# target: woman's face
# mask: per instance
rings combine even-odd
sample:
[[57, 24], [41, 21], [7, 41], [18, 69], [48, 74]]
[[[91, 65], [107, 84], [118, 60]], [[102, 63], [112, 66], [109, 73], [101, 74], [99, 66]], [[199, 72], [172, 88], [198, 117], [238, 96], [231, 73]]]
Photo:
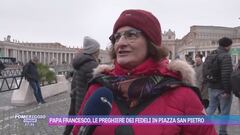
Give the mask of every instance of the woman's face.
[[125, 26], [118, 29], [118, 30], [113, 36], [115, 40], [114, 46], [114, 50], [116, 54], [116, 59], [117, 61], [122, 67], [130, 69], [135, 67], [142, 63], [146, 60], [147, 56], [147, 41], [146, 39], [141, 32], [141, 31], [138, 30], [128, 26]]

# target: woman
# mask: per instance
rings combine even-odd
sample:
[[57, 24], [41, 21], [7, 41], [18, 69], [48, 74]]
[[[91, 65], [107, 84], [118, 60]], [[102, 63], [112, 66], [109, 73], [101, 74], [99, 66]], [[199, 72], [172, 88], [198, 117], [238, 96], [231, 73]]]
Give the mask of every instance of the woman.
[[[70, 95], [71, 97], [71, 101], [69, 110], [68, 115], [75, 115], [77, 114], [79, 110], [84, 97], [86, 93], [88, 87], [87, 83], [92, 77], [92, 75], [93, 69], [97, 67], [98, 65], [98, 60], [100, 45], [96, 40], [88, 36], [85, 36], [83, 42], [83, 51], [77, 54], [74, 58], [72, 62], [72, 65], [74, 70], [72, 73], [71, 93]], [[63, 134], [65, 135], [69, 135], [71, 133], [73, 126], [71, 125], [67, 125]]]
[[[187, 86], [188, 83], [194, 84], [194, 71], [191, 66], [184, 62], [178, 61], [168, 64], [167, 55], [166, 50], [161, 45], [161, 27], [156, 17], [149, 12], [142, 10], [125, 10], [120, 16], [116, 22], [113, 29], [113, 33], [110, 37], [112, 44], [111, 54], [114, 60], [114, 66], [112, 69], [103, 67], [100, 67], [95, 70], [95, 77], [85, 97], [82, 105], [79, 114], [82, 112], [84, 105], [89, 97], [95, 92], [97, 88], [104, 86], [110, 88], [114, 95], [114, 100], [112, 104], [112, 109], [110, 115], [205, 115], [204, 107], [194, 90]], [[135, 125], [123, 126], [113, 125], [111, 126], [98, 126], [95, 130], [93, 135], [101, 135], [105, 134], [112, 135], [121, 134], [144, 135], [174, 135], [178, 134], [187, 135], [193, 134], [198, 135], [215, 135], [216, 133], [213, 126], [182, 126], [178, 125], [168, 126], [149, 126]], [[75, 126], [73, 132], [76, 135], [81, 127]]]

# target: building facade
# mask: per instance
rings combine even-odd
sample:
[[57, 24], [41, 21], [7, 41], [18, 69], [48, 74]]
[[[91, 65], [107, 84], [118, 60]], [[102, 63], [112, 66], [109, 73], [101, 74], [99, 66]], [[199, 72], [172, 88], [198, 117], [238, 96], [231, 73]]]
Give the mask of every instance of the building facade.
[[176, 49], [176, 45], [178, 40], [176, 38], [175, 32], [170, 30], [170, 28], [168, 31], [164, 31], [164, 33], [162, 35], [162, 43], [164, 47], [168, 48], [169, 52], [170, 50], [169, 59], [174, 59], [176, 56], [176, 52], [177, 54]]
[[181, 59], [185, 59], [185, 55], [189, 55], [193, 58], [195, 57], [196, 53], [200, 53], [205, 57], [213, 50], [217, 48], [218, 46], [218, 40], [223, 37], [228, 37], [232, 39], [233, 41], [231, 52], [233, 63], [235, 64], [237, 63], [237, 59], [240, 59], [240, 26], [238, 27], [231, 28], [227, 27], [211, 26], [192, 26], [189, 33], [185, 35], [182, 39], [175, 39], [175, 33], [170, 30], [168, 32], [164, 32], [163, 35], [163, 46], [166, 46], [170, 51], [172, 55], [172, 59], [176, 58], [177, 57]]
[[[185, 59], [185, 55], [189, 55], [194, 59], [196, 53], [201, 53], [205, 57], [213, 50], [218, 47], [218, 40], [223, 37], [228, 37], [233, 39], [233, 43], [231, 51], [232, 59], [234, 64], [238, 63], [237, 62], [240, 57], [240, 26], [232, 28], [227, 27], [211, 26], [192, 26], [189, 33], [188, 33], [181, 39], [176, 39], [175, 32], [170, 30], [166, 31], [162, 34], [163, 46], [167, 48], [170, 52], [170, 59], [180, 58], [181, 59]], [[77, 48], [69, 48], [59, 43], [22, 43], [12, 40], [10, 36], [9, 36], [3, 40], [5, 41], [0, 41], [0, 57], [14, 57], [18, 61], [24, 63], [28, 62], [34, 55], [38, 56], [41, 63], [47, 64], [49, 65], [54, 64], [58, 65], [65, 64], [71, 64], [71, 62], [74, 57], [81, 49]], [[111, 64], [111, 59], [110, 59], [108, 50], [100, 50], [99, 58], [101, 61], [101, 63], [107, 64]]]
[[[22, 43], [11, 40], [11, 39], [10, 35], [8, 37], [3, 40], [5, 41], [0, 41], [0, 57], [15, 57], [17, 62], [21, 62], [24, 64], [28, 62], [33, 56], [37, 56], [39, 58], [39, 62], [49, 65], [54, 65], [71, 64], [71, 62], [75, 55], [82, 50], [78, 48], [69, 48], [59, 43]], [[100, 50], [100, 54], [99, 58], [100, 58], [102, 63], [109, 63], [110, 59], [107, 52], [103, 50]]]

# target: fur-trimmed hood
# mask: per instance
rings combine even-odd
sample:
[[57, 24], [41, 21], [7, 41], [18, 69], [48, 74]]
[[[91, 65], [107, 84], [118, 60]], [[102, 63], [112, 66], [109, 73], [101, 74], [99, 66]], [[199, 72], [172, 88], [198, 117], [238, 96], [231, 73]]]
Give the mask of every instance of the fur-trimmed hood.
[[169, 63], [168, 68], [169, 70], [177, 72], [180, 72], [181, 76], [183, 81], [190, 84], [194, 86], [196, 86], [196, 75], [195, 71], [192, 66], [185, 61], [181, 60], [177, 59], [179, 60], [173, 60], [173, 61]]
[[[170, 62], [167, 66], [167, 70], [168, 68], [169, 72], [172, 72], [179, 73], [180, 77], [178, 78], [180, 78], [186, 83], [190, 84], [194, 86], [196, 86], [196, 81], [195, 72], [192, 66], [187, 63], [186, 61], [181, 60], [177, 59], [179, 60], [174, 60]], [[114, 66], [108, 65], [99, 65], [98, 67], [94, 69], [93, 76], [96, 76], [101, 73], [112, 71], [114, 68]]]

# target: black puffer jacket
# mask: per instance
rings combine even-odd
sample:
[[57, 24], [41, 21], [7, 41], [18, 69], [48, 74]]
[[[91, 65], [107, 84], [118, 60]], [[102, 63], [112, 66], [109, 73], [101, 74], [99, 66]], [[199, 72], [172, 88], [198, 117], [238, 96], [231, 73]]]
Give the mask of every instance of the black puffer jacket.
[[25, 71], [26, 73], [25, 74], [25, 78], [29, 81], [33, 81], [31, 80], [38, 81], [39, 81], [39, 73], [38, 73], [36, 64], [34, 63], [30, 60], [25, 66], [26, 66], [25, 69], [26, 67]]
[[220, 73], [221, 79], [216, 83], [209, 83], [209, 88], [215, 89], [219, 89], [224, 91], [228, 93], [231, 93], [231, 87], [230, 80], [231, 74], [233, 70], [233, 67], [231, 58], [230, 53], [227, 52], [224, 48], [220, 46], [217, 50], [219, 54], [218, 57], [219, 64], [220, 70], [219, 75]]
[[95, 59], [91, 55], [85, 54], [78, 54], [73, 60], [72, 65], [74, 69], [73, 77], [71, 87], [71, 98], [75, 99], [75, 108], [76, 114], [80, 108], [82, 102], [87, 90], [88, 86], [88, 82], [92, 77], [92, 73], [94, 68], [96, 68], [98, 64]]

